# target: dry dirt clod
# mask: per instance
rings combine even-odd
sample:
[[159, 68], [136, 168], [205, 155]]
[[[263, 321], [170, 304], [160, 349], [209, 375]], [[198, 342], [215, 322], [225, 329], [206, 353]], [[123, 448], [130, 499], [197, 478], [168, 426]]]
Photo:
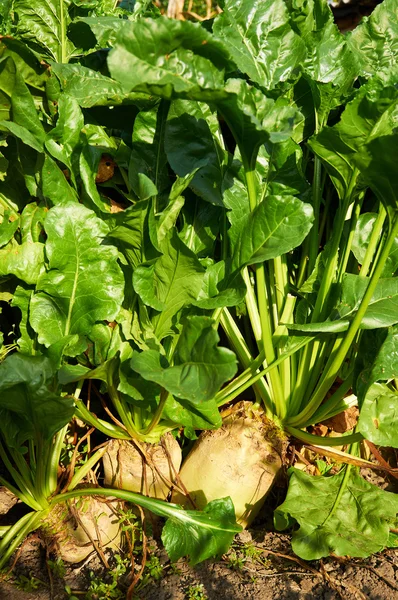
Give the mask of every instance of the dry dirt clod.
[[100, 160], [95, 181], [98, 183], [103, 183], [107, 181], [113, 177], [116, 164], [112, 158], [108, 155], [103, 155]]
[[354, 406], [347, 409], [335, 416], [323, 422], [323, 425], [328, 427], [337, 433], [344, 433], [353, 429], [356, 425], [358, 420], [359, 412], [357, 407]]

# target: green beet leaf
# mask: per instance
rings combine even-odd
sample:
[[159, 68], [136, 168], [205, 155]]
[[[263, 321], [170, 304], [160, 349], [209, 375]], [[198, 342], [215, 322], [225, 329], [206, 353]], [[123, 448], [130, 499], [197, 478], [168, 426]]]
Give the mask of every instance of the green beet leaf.
[[171, 105], [168, 115], [165, 133], [165, 148], [168, 161], [175, 172], [180, 176], [186, 176], [202, 164], [201, 168], [195, 175], [190, 185], [191, 189], [199, 196], [205, 200], [215, 205], [223, 206], [222, 187], [227, 160], [228, 160], [219, 135], [219, 126], [217, 116], [206, 104], [184, 100], [174, 100]]
[[241, 270], [231, 271], [231, 260], [216, 262], [207, 268], [204, 278], [203, 285], [197, 300], [193, 305], [206, 309], [212, 309], [235, 306], [242, 302], [246, 294], [246, 285], [239, 271]]
[[256, 88], [251, 86], [245, 81], [241, 79], [229, 79], [225, 87], [225, 91], [228, 95], [217, 100], [217, 107], [230, 128], [239, 147], [243, 161], [247, 168], [254, 168], [257, 155], [260, 145], [267, 141], [275, 143], [284, 141], [290, 137], [293, 131], [296, 120], [301, 117], [300, 113], [282, 98], [275, 101], [269, 98]]
[[[12, 122], [17, 125], [25, 129], [40, 142], [43, 141], [45, 135], [43, 126], [39, 118], [32, 94], [23, 79], [15, 63], [11, 57], [5, 57], [0, 62], [0, 90], [3, 97], [2, 105], [10, 103], [12, 111]], [[2, 118], [8, 118], [4, 112]]]
[[150, 245], [147, 230], [148, 201], [142, 201], [135, 204], [124, 211], [116, 221], [116, 225], [109, 233], [107, 237], [113, 244], [117, 246], [124, 255], [129, 263], [134, 269], [146, 260], [146, 247]]
[[25, 439], [31, 439], [37, 435], [42, 436], [45, 440], [49, 439], [72, 419], [74, 411], [74, 404], [71, 398], [61, 397], [51, 390], [54, 374], [53, 364], [46, 357], [29, 357], [16, 353], [7, 357], [0, 365], [0, 410], [12, 413], [18, 418], [20, 425], [20, 432]]
[[[369, 278], [346, 273], [343, 278], [340, 300], [330, 319], [322, 323], [287, 324], [288, 329], [299, 331], [317, 333], [335, 333], [344, 331], [349, 328], [350, 321], [354, 318], [369, 283]], [[398, 322], [398, 278], [386, 278], [379, 280], [360, 325], [361, 329], [374, 329], [391, 326]]]
[[302, 67], [305, 73], [296, 86], [297, 100], [299, 106], [306, 118], [306, 130], [309, 126], [309, 131], [315, 127], [313, 120], [315, 108], [316, 123], [317, 129], [327, 122], [328, 115], [333, 108], [341, 105], [349, 96], [354, 82], [358, 74], [358, 65], [343, 33], [340, 32], [334, 21], [334, 17], [328, 3], [321, 0], [308, 0], [304, 2], [288, 0], [290, 23], [295, 32], [301, 37], [305, 44], [307, 52]]
[[[393, 204], [398, 201], [398, 188], [390, 174], [393, 162], [392, 154], [396, 137], [392, 133], [397, 122], [398, 91], [392, 86], [384, 87], [380, 82], [371, 81], [358, 91], [354, 99], [346, 107], [339, 122], [332, 127], [324, 127], [321, 132], [310, 141], [310, 145], [314, 152], [320, 157], [328, 172], [338, 192], [342, 199], [358, 176], [358, 167], [361, 171], [361, 175], [370, 183], [375, 186], [375, 191], [380, 193], [384, 202]], [[395, 191], [391, 199], [391, 191]]]
[[304, 62], [306, 51], [304, 42], [292, 29], [289, 22], [289, 16], [285, 3], [281, 0], [224, 0], [222, 13], [216, 20], [213, 28], [214, 34], [225, 42], [240, 71], [247, 74], [253, 82], [267, 89], [273, 89], [279, 82], [283, 82], [300, 72], [300, 65]]
[[52, 64], [52, 70], [59, 79], [64, 92], [75, 99], [82, 108], [86, 108], [96, 106], [112, 106], [120, 104], [124, 102], [134, 104], [134, 100], [148, 103], [148, 97], [136, 94], [126, 94], [121, 84], [107, 76], [99, 72], [79, 64]]
[[203, 284], [204, 270], [196, 256], [189, 250], [174, 231], [171, 235], [163, 240], [161, 247], [162, 255], [150, 265], [142, 265], [135, 269], [133, 276], [134, 289], [146, 305], [156, 310], [159, 314], [153, 316], [152, 321], [155, 336], [160, 340], [170, 334], [174, 316], [184, 307], [189, 305], [197, 299]]
[[44, 197], [54, 205], [63, 204], [67, 204], [73, 202], [78, 202], [78, 196], [76, 192], [69, 184], [62, 170], [50, 156], [46, 155], [44, 159], [41, 175], [42, 190]]
[[31, 202], [30, 204], [26, 205], [22, 212], [20, 225], [21, 229], [22, 243], [39, 242], [42, 240], [41, 233], [42, 235], [44, 221], [48, 210], [43, 206]]
[[297, 521], [299, 529], [293, 533], [292, 546], [295, 553], [305, 560], [313, 560], [328, 556], [332, 553], [339, 556], [366, 557], [373, 553], [382, 551], [388, 544], [390, 526], [392, 529], [398, 510], [398, 499], [396, 495], [385, 491], [365, 481], [359, 474], [357, 469], [346, 467], [337, 474], [329, 477], [308, 475], [295, 469], [290, 470], [289, 490], [285, 501], [275, 512], [275, 526], [279, 530], [289, 527], [290, 517]]
[[23, 354], [32, 355], [36, 354], [35, 333], [29, 324], [29, 310], [30, 302], [34, 292], [33, 286], [22, 285], [18, 285], [14, 293], [12, 300], [12, 306], [16, 307], [20, 310], [21, 316], [18, 326], [20, 336], [17, 341], [19, 351]]
[[[117, 261], [117, 251], [111, 246], [100, 245], [107, 232], [106, 224], [96, 217], [92, 211], [78, 204], [71, 204], [50, 209], [45, 222], [47, 236], [46, 251], [48, 262], [48, 270], [38, 280], [36, 293], [31, 302], [30, 322], [37, 333], [39, 341], [46, 346], [52, 345], [65, 336], [76, 334], [80, 336], [87, 336], [96, 322], [102, 320], [113, 321], [119, 311], [123, 298], [124, 278]], [[81, 342], [75, 348], [71, 347], [67, 351], [72, 355], [81, 351]]]
[[[398, 448], [398, 422], [397, 418], [398, 400], [398, 392], [389, 388], [386, 384], [374, 383], [367, 391], [362, 403], [360, 413], [358, 424], [358, 429], [365, 438], [376, 444], [381, 446]], [[396, 361], [395, 376], [398, 376], [397, 359]], [[396, 351], [395, 359], [398, 357]]]
[[[123, 27], [125, 20], [114, 16], [102, 16], [100, 17], [81, 17], [74, 20], [69, 30], [70, 36], [74, 41], [86, 49], [94, 47], [96, 42], [100, 48], [105, 48], [111, 46], [114, 42], [119, 29]], [[94, 35], [90, 36], [90, 31]]]
[[224, 85], [224, 69], [230, 65], [228, 52], [222, 42], [216, 40], [203, 28], [193, 23], [160, 18], [155, 20], [149, 19], [127, 24], [120, 30], [108, 59], [108, 65], [112, 77], [122, 83], [125, 91], [140, 91], [154, 94], [169, 99], [180, 95], [197, 99], [213, 99], [215, 90], [221, 92]]
[[[352, 246], [352, 251], [359, 264], [363, 263], [377, 216], [377, 213], [364, 213], [359, 216], [355, 230]], [[398, 237], [396, 237], [389, 255], [383, 270], [382, 277], [393, 277], [398, 269]]]
[[34, 50], [38, 49], [43, 57], [54, 60], [61, 63], [68, 61], [74, 49], [73, 45], [67, 36], [67, 29], [71, 21], [69, 14], [69, 3], [62, 0], [37, 0], [33, 3], [26, 0], [15, 0], [13, 4], [13, 9], [18, 17], [17, 26], [17, 36]]
[[128, 176], [131, 187], [133, 191], [139, 199], [144, 200], [151, 197], [163, 194], [169, 186], [169, 179], [167, 167], [167, 159], [165, 154], [164, 145], [165, 130], [168, 106], [167, 101], [162, 101], [159, 106], [151, 110], [141, 111], [137, 116], [134, 123], [133, 140], [129, 163]]
[[162, 531], [162, 541], [170, 558], [174, 562], [184, 556], [189, 556], [191, 566], [212, 557], [220, 556], [228, 550], [235, 535], [241, 531], [241, 527], [236, 522], [234, 507], [231, 498], [227, 498], [210, 501], [203, 511], [194, 511], [178, 509], [175, 505], [170, 506], [173, 513], [168, 513], [168, 519]]
[[0, 225], [0, 247], [5, 246], [13, 238], [15, 233], [19, 226], [19, 218], [15, 215], [14, 211], [6, 210], [2, 216], [2, 221]]
[[294, 195], [305, 201], [310, 196], [311, 191], [309, 184], [306, 180], [303, 172], [302, 157], [302, 148], [290, 138], [284, 142], [273, 144], [269, 142], [262, 147], [259, 152], [256, 168], [259, 175], [259, 181], [261, 194], [260, 197], [263, 198], [267, 195]]
[[179, 235], [185, 245], [199, 257], [203, 257], [211, 255], [214, 249], [217, 234], [219, 230], [220, 213], [220, 209], [213, 205], [203, 202], [196, 196], [185, 203], [181, 214], [181, 218], [183, 222]]
[[196, 440], [195, 430], [218, 429], [222, 424], [222, 420], [216, 400], [212, 399], [200, 404], [192, 404], [190, 401], [182, 399], [175, 400], [173, 396], [169, 394], [162, 413], [162, 418], [177, 424], [184, 427], [184, 435]]
[[37, 242], [25, 242], [19, 245], [14, 239], [0, 250], [0, 276], [4, 276], [10, 274], [15, 276], [26, 283], [31, 284], [36, 283], [44, 267], [44, 244]]
[[148, 380], [156, 382], [176, 397], [185, 399], [195, 403], [199, 403], [211, 400], [223, 384], [234, 376], [237, 370], [236, 357], [230, 350], [218, 346], [219, 338], [212, 319], [208, 317], [191, 316], [187, 318], [175, 351], [173, 365], [169, 366], [166, 359], [157, 352], [152, 350], [136, 353], [131, 360], [131, 367]]
[[[313, 220], [313, 211], [311, 206], [292, 196], [269, 196], [262, 202], [243, 220], [239, 220], [237, 225], [239, 229], [233, 249], [232, 267], [235, 269], [280, 256], [296, 247], [304, 240], [311, 228]], [[234, 237], [233, 231], [230, 237]]]
[[396, 390], [385, 385], [376, 382], [395, 380], [398, 378], [398, 326], [390, 327], [391, 328], [364, 332], [361, 339], [359, 351], [356, 361], [355, 370], [358, 375], [356, 382], [356, 392], [360, 407], [360, 413], [358, 425], [358, 430], [368, 439], [374, 443], [383, 446], [398, 447], [398, 429], [396, 416], [398, 397]]
[[391, 74], [395, 72], [398, 58], [398, 33], [397, 4], [396, 0], [384, 0], [372, 13], [369, 18], [365, 18], [357, 28], [348, 35], [348, 43], [354, 55], [354, 59], [360, 67], [360, 74], [364, 77], [368, 78], [375, 75], [384, 80], [388, 80]]
[[[398, 278], [387, 278], [385, 279], [380, 279], [361, 323], [362, 328], [370, 329], [382, 327], [388, 327], [398, 322]], [[345, 274], [343, 281], [342, 288], [341, 303], [336, 307], [340, 318], [352, 318], [358, 307], [362, 299], [367, 287], [369, 279], [355, 275], [349, 274]]]

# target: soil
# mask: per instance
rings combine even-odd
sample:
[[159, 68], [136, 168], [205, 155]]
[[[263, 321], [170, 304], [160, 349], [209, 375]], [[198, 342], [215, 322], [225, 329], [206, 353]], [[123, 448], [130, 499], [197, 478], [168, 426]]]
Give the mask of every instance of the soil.
[[[364, 560], [332, 557], [319, 561], [305, 562], [293, 555], [290, 544], [290, 536], [270, 531], [270, 520], [266, 518], [264, 523], [238, 535], [230, 552], [219, 561], [208, 561], [192, 568], [183, 560], [172, 566], [160, 543], [153, 539], [149, 540], [150, 556], [157, 556], [162, 566], [157, 580], [156, 574], [148, 575], [144, 587], [136, 589], [133, 600], [333, 600], [341, 598], [345, 600], [398, 600], [398, 549], [390, 549]], [[128, 573], [120, 578], [117, 590], [87, 594], [93, 577], [102, 582], [111, 582], [110, 572], [115, 566], [115, 561], [111, 552], [106, 555], [111, 569], [106, 569], [95, 553], [79, 565], [67, 566], [62, 580], [48, 568], [46, 558], [48, 552], [38, 534], [33, 534], [22, 544], [12, 575], [0, 581], [0, 600], [70, 600], [65, 590], [68, 585], [78, 600], [119, 600], [125, 597], [132, 576]], [[10, 509], [10, 494], [0, 487], [0, 512], [4, 513]], [[38, 589], [30, 588], [32, 582]]]

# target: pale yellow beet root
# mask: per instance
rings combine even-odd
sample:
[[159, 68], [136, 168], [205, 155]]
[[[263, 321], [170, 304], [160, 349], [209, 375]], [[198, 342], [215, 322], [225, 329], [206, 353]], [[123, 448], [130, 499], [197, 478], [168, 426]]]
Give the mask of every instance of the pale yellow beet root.
[[181, 447], [171, 434], [167, 433], [162, 439], [163, 443], [167, 450], [160, 444], [141, 443], [139, 447], [142, 451], [132, 442], [121, 440], [111, 440], [108, 445], [106, 453], [103, 458], [104, 474], [104, 485], [140, 493], [157, 499], [166, 499], [172, 486], [175, 476], [179, 471], [182, 460]]
[[[251, 402], [240, 402], [232, 413], [223, 420], [223, 425], [219, 430], [203, 432], [184, 462], [180, 472], [180, 479], [198, 509], [203, 509], [207, 503], [215, 499], [230, 496], [234, 504], [238, 523], [245, 528], [250, 524], [258, 513], [282, 465], [282, 457], [285, 446], [283, 433], [268, 419], [260, 412], [251, 410]], [[175, 491], [171, 501], [192, 509], [191, 503], [181, 492]]]
[[80, 497], [65, 503], [56, 504], [47, 518], [42, 531], [52, 544], [59, 557], [66, 562], [75, 563], [82, 561], [95, 549], [92, 540], [97, 543], [100, 548], [111, 548], [115, 550], [120, 550], [120, 541], [121, 537], [119, 524], [115, 509], [115, 503], [104, 502], [94, 497]]

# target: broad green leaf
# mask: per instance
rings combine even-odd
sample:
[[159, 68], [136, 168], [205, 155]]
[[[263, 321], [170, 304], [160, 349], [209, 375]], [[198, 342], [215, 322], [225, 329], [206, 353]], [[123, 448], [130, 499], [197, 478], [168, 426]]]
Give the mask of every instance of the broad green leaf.
[[182, 210], [181, 215], [183, 224], [180, 230], [179, 235], [185, 245], [199, 257], [212, 255], [214, 248], [216, 239], [219, 229], [219, 224], [221, 216], [220, 209], [206, 202], [202, 202], [197, 196], [189, 197]]
[[40, 142], [44, 139], [44, 129], [37, 112], [32, 94], [23, 79], [11, 57], [5, 57], [0, 62], [0, 97], [2, 101], [3, 109], [0, 113], [5, 120], [9, 117], [5, 108], [9, 103], [12, 113], [12, 119], [15, 124], [25, 129]]
[[45, 154], [41, 174], [41, 178], [42, 190], [44, 198], [50, 201], [54, 205], [78, 202], [78, 196], [76, 191], [71, 186], [66, 178], [65, 174], [53, 159], [49, 156]]
[[360, 402], [362, 401], [369, 386], [378, 381], [387, 381], [393, 379], [398, 378], [398, 327], [394, 326], [387, 329], [378, 330], [373, 332], [369, 331], [363, 333], [360, 344], [357, 361], [361, 366], [356, 385], [357, 394]]
[[348, 43], [352, 51], [359, 69], [359, 73], [364, 77], [369, 78], [375, 75], [379, 78], [387, 81], [392, 73], [397, 74], [398, 46], [398, 33], [397, 4], [396, 0], [384, 0], [380, 5], [375, 8], [369, 18], [365, 17], [357, 28], [348, 35]]
[[[387, 278], [385, 279], [380, 279], [361, 323], [361, 328], [370, 329], [391, 326], [398, 322], [398, 278]], [[342, 290], [341, 301], [337, 308], [337, 312], [340, 318], [352, 318], [359, 306], [368, 285], [369, 279], [350, 274], [345, 274], [342, 285]]]
[[360, 89], [353, 100], [346, 107], [339, 122], [332, 127], [324, 127], [319, 134], [310, 140], [310, 145], [312, 149], [322, 160], [341, 198], [343, 198], [358, 175], [356, 168], [360, 168], [362, 177], [379, 192], [384, 202], [391, 204], [398, 203], [398, 187], [389, 173], [393, 163], [392, 154], [396, 138], [391, 134], [398, 121], [398, 92], [393, 86], [385, 87], [377, 81], [371, 81]]
[[275, 525], [278, 530], [288, 527], [290, 517], [296, 520], [300, 527], [293, 533], [292, 546], [295, 553], [305, 560], [313, 560], [328, 556], [332, 553], [339, 556], [366, 557], [373, 553], [382, 551], [388, 544], [390, 526], [392, 529], [398, 510], [398, 500], [397, 496], [365, 481], [359, 474], [357, 469], [352, 468], [347, 475], [345, 468], [336, 475], [327, 477], [311, 476], [292, 468], [286, 501], [275, 512]]
[[[321, 19], [324, 21], [321, 28], [316, 29], [317, 24], [314, 24], [315, 29], [304, 38], [307, 48], [307, 57], [304, 64], [304, 68], [314, 81], [323, 85], [328, 84], [332, 86], [327, 92], [333, 96], [333, 91], [338, 98], [341, 94], [341, 90], [346, 91], [353, 83], [358, 73], [358, 68], [344, 36], [339, 30], [334, 21], [333, 15], [330, 9], [327, 9], [327, 20]], [[319, 5], [323, 3], [318, 0], [314, 0], [313, 4], [314, 8], [314, 12], [320, 12]], [[322, 95], [322, 86], [318, 86], [318, 93]], [[330, 107], [336, 104], [331, 97]]]
[[176, 401], [173, 396], [169, 394], [162, 413], [162, 418], [177, 424], [181, 427], [184, 427], [184, 436], [196, 439], [195, 430], [199, 430], [218, 429], [222, 424], [222, 420], [216, 400], [209, 400], [203, 403], [194, 405], [190, 402], [180, 398]]
[[63, 91], [75, 99], [82, 108], [86, 108], [96, 106], [112, 106], [124, 103], [142, 102], [144, 100], [149, 104], [148, 97], [137, 94], [126, 94], [121, 84], [107, 76], [94, 70], [79, 64], [52, 64], [52, 70], [59, 79], [62, 86]]
[[39, 205], [34, 202], [26, 205], [22, 212], [21, 219], [21, 229], [22, 243], [29, 242], [39, 242], [41, 239], [41, 235], [44, 229], [44, 223], [46, 214], [48, 209], [44, 206]]
[[14, 293], [11, 305], [18, 308], [20, 310], [21, 316], [18, 325], [20, 336], [17, 340], [19, 350], [22, 354], [31, 355], [36, 355], [35, 340], [36, 335], [29, 323], [29, 308], [31, 299], [34, 293], [34, 289], [33, 286], [26, 286], [18, 285]]
[[20, 224], [19, 218], [16, 216], [14, 211], [6, 210], [2, 216], [2, 220], [0, 224], [0, 247], [4, 246], [12, 239]]
[[275, 143], [284, 141], [291, 136], [295, 122], [300, 115], [296, 109], [292, 107], [281, 97], [275, 101], [269, 98], [256, 88], [251, 86], [245, 81], [241, 79], [229, 79], [224, 89], [229, 95], [217, 101], [217, 107], [230, 128], [239, 147], [243, 161], [249, 168], [254, 168], [256, 158], [260, 145], [268, 141]]
[[25, 439], [31, 439], [38, 434], [48, 441], [58, 431], [71, 420], [74, 412], [73, 399], [66, 397], [61, 397], [50, 390], [54, 375], [53, 366], [47, 358], [26, 356], [18, 353], [14, 353], [6, 358], [0, 365], [0, 409], [9, 411], [17, 416], [23, 429], [22, 433]]
[[116, 226], [108, 233], [107, 238], [111, 241], [113, 245], [116, 245], [126, 258], [129, 264], [134, 268], [138, 267], [142, 263], [146, 261], [146, 252], [150, 245], [147, 222], [148, 210], [148, 201], [141, 201], [130, 207], [120, 215], [116, 222]]
[[287, 0], [286, 3], [288, 9], [290, 21], [294, 30], [304, 39], [308, 47], [314, 44], [313, 39], [314, 33], [322, 31], [333, 18], [331, 10], [327, 3], [322, 0], [294, 0]]
[[199, 196], [208, 202], [222, 206], [223, 182], [228, 159], [227, 154], [223, 148], [220, 136], [217, 116], [206, 104], [185, 100], [175, 100], [171, 104], [167, 119], [165, 135], [165, 148], [168, 161], [176, 174], [183, 177], [199, 168], [190, 185], [191, 189]]
[[0, 129], [7, 131], [20, 140], [25, 144], [38, 152], [43, 152], [43, 145], [29, 130], [22, 126], [14, 122], [10, 121], [0, 121]]
[[395, 326], [390, 328], [364, 332], [362, 336], [355, 364], [355, 370], [358, 375], [356, 379], [355, 391], [358, 397], [360, 412], [358, 430], [368, 439], [377, 445], [398, 447], [398, 421], [396, 417], [398, 396], [397, 391], [377, 382], [394, 380], [398, 378], [398, 328]]
[[25, 44], [14, 37], [7, 37], [2, 26], [3, 39], [1, 39], [0, 52], [0, 57], [10, 56], [14, 62], [18, 71], [27, 85], [35, 91], [38, 90], [42, 91], [45, 87], [48, 78], [48, 74], [44, 65], [40, 63], [38, 56]]
[[365, 257], [371, 234], [377, 217], [377, 213], [372, 213], [362, 213], [359, 217], [356, 226], [352, 244], [352, 251], [359, 264], [362, 264]]
[[231, 268], [231, 260], [220, 261], [208, 267], [205, 274], [202, 288], [194, 305], [207, 310], [238, 305], [243, 301], [247, 291], [246, 285], [240, 273], [239, 269], [233, 272]]
[[18, 19], [17, 24], [17, 36], [34, 50], [39, 52], [42, 57], [64, 63], [68, 61], [74, 49], [73, 45], [67, 36], [67, 29], [71, 21], [69, 14], [69, 9], [70, 3], [66, 0], [36, 0], [32, 3], [27, 0], [14, 0], [13, 7]]
[[164, 240], [160, 248], [162, 255], [149, 266], [141, 265], [134, 271], [133, 280], [134, 288], [145, 304], [153, 308], [160, 313], [151, 318], [156, 337], [160, 340], [169, 334], [173, 325], [173, 318], [182, 308], [191, 304], [196, 300], [203, 284], [204, 270], [196, 256], [189, 250], [174, 231], [169, 238]]
[[128, 173], [129, 181], [133, 191], [140, 200], [145, 200], [153, 196], [162, 195], [169, 187], [169, 176], [167, 166], [167, 160], [164, 149], [164, 140], [168, 106], [167, 101], [162, 101], [158, 107], [147, 111], [140, 111], [135, 120], [132, 141], [132, 145]]
[[224, 69], [230, 65], [228, 51], [223, 44], [212, 36], [202, 26], [186, 21], [180, 21], [161, 18], [155, 20], [148, 19], [126, 24], [118, 33], [114, 47], [108, 58], [108, 66], [112, 77], [121, 82], [126, 92], [139, 91], [157, 95], [169, 99], [182, 95], [194, 99], [213, 99], [215, 91], [222, 95], [222, 89], [224, 85]]
[[182, 196], [178, 196], [174, 198], [170, 198], [169, 202], [160, 215], [157, 220], [152, 211], [150, 214], [150, 228], [152, 226], [156, 231], [156, 241], [157, 239], [156, 248], [159, 244], [161, 245], [164, 239], [169, 236], [170, 230], [175, 227], [178, 218], [186, 199]]
[[168, 519], [162, 531], [162, 541], [170, 558], [174, 562], [187, 554], [190, 558], [190, 564], [193, 565], [215, 556], [220, 556], [228, 550], [234, 537], [242, 529], [236, 523], [234, 507], [231, 498], [226, 498], [210, 501], [203, 511], [183, 511], [171, 505], [173, 513], [168, 515]]
[[91, 208], [97, 207], [102, 213], [110, 213], [110, 206], [100, 194], [96, 185], [96, 176], [102, 153], [102, 149], [97, 147], [97, 143], [90, 144], [87, 137], [79, 157], [79, 166], [80, 174], [86, 194], [92, 203]]
[[[351, 92], [353, 84], [358, 74], [358, 65], [344, 35], [340, 32], [335, 22], [330, 6], [323, 0], [288, 0], [289, 15], [292, 27], [305, 43], [307, 54], [302, 66], [305, 72], [297, 87], [299, 93], [298, 104], [306, 115], [307, 127], [311, 121], [310, 130], [326, 123], [331, 109], [341, 105]], [[316, 123], [312, 123], [315, 108]], [[303, 89], [308, 98], [302, 97]]]
[[271, 90], [281, 82], [286, 81], [299, 73], [300, 67], [304, 60], [306, 52], [305, 46], [302, 40], [292, 29], [289, 23], [289, 16], [285, 3], [281, 0], [224, 0], [223, 5], [223, 11], [216, 19], [213, 29], [214, 33], [224, 41], [240, 71], [247, 74], [252, 81], [263, 87]]
[[[58, 116], [56, 126], [50, 130], [46, 144], [47, 149], [51, 153], [54, 148], [54, 144], [49, 144], [50, 140], [57, 143], [59, 157], [73, 173], [73, 154], [77, 149], [81, 143], [81, 133], [84, 127], [84, 117], [81, 109], [76, 99], [64, 93], [60, 95], [57, 102]], [[53, 157], [57, 159], [57, 155], [53, 154]]]
[[395, 168], [394, 155], [398, 142], [398, 135], [397, 131], [398, 121], [398, 89], [395, 104], [388, 127], [392, 133], [385, 132], [378, 137], [374, 138], [353, 157], [354, 162], [361, 171], [361, 176], [365, 182], [377, 195], [383, 204], [396, 212], [398, 205], [398, 183], [394, 171]]
[[1, 102], [0, 107], [0, 120], [7, 120], [10, 118], [11, 104], [11, 97], [15, 82], [15, 64], [11, 58], [5, 56], [0, 62], [0, 98]]
[[233, 352], [217, 345], [219, 341], [219, 337], [215, 329], [213, 320], [208, 317], [191, 316], [186, 319], [175, 351], [173, 365], [169, 366], [166, 359], [157, 352], [151, 350], [135, 354], [131, 360], [131, 367], [146, 379], [157, 383], [171, 393], [174, 397], [186, 399], [196, 404], [211, 400], [223, 384], [234, 376], [237, 369], [236, 358]]
[[[352, 252], [360, 265], [363, 263], [370, 239], [375, 221], [377, 217], [377, 213], [362, 213], [359, 217], [356, 226], [352, 244]], [[398, 238], [396, 238], [383, 270], [382, 277], [393, 277], [398, 269]]]
[[25, 242], [20, 245], [14, 239], [0, 250], [0, 277], [11, 274], [28, 284], [35, 284], [44, 268], [44, 244], [36, 242]]
[[[346, 273], [343, 278], [341, 296], [339, 303], [331, 315], [331, 319], [322, 323], [286, 324], [287, 328], [291, 330], [315, 333], [335, 333], [347, 330], [351, 321], [355, 316], [364, 295], [370, 279], [356, 275]], [[398, 278], [386, 278], [379, 281], [360, 325], [361, 329], [374, 329], [388, 327], [398, 323]]]
[[311, 190], [303, 172], [302, 163], [302, 151], [299, 145], [290, 138], [284, 142], [273, 144], [269, 142], [261, 147], [258, 155], [256, 168], [258, 176], [260, 193], [260, 199], [264, 198], [268, 195], [291, 195], [299, 197], [302, 200], [307, 200], [311, 194]]
[[[248, 215], [243, 219], [238, 221], [236, 225], [232, 223], [232, 228], [238, 227], [238, 233], [234, 244], [232, 264], [233, 269], [237, 269], [249, 264], [253, 264], [279, 256], [288, 252], [299, 245], [305, 238], [311, 228], [313, 220], [313, 212], [311, 206], [292, 196], [268, 196]], [[236, 237], [232, 231], [231, 238]]]
[[[378, 383], [373, 383], [367, 391], [362, 403], [358, 424], [358, 430], [363, 434], [365, 438], [380, 446], [398, 448], [398, 394], [396, 390], [391, 390], [387, 385]], [[398, 361], [396, 360], [395, 376], [398, 377]], [[394, 346], [398, 347], [397, 340]]]
[[115, 16], [106, 16], [94, 17], [90, 17], [80, 17], [74, 20], [69, 30], [70, 36], [75, 43], [78, 43], [86, 49], [93, 48], [97, 43], [100, 48], [110, 47], [114, 44], [117, 34], [126, 21]]
[[[119, 311], [123, 297], [124, 278], [117, 261], [117, 253], [115, 247], [100, 245], [107, 232], [106, 224], [96, 217], [92, 211], [78, 204], [71, 204], [55, 207], [49, 211], [45, 223], [47, 236], [46, 251], [48, 262], [48, 270], [38, 279], [37, 292], [31, 302], [31, 324], [37, 333], [40, 343], [49, 346], [66, 336], [76, 334], [84, 336], [89, 334], [95, 322], [103, 320], [113, 321]], [[76, 352], [81, 348], [81, 343], [76, 345]], [[73, 348], [69, 348], [69, 352], [73, 355]]]

